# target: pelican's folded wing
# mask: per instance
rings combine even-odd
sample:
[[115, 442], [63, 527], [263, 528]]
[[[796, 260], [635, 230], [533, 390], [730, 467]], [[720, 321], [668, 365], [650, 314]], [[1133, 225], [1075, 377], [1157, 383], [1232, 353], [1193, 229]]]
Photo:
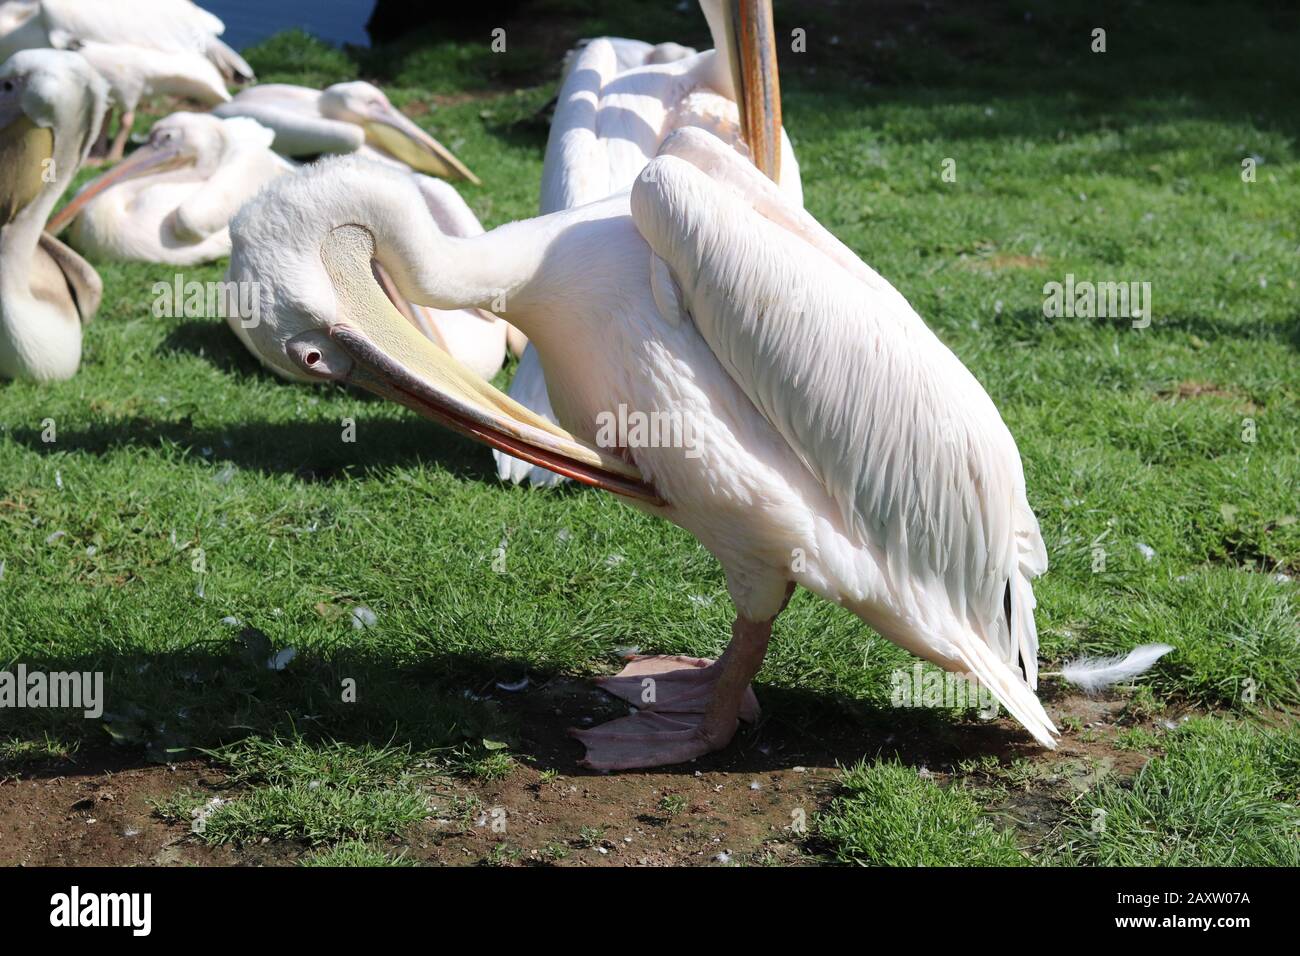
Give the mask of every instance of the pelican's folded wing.
[[185, 241], [197, 243], [227, 228], [231, 220], [245, 202], [263, 186], [279, 175], [292, 171], [292, 164], [264, 150], [248, 149], [237, 153], [183, 200], [174, 213], [173, 226], [177, 236]]
[[357, 151], [365, 142], [365, 132], [359, 125], [320, 116], [315, 104], [315, 98], [298, 95], [263, 95], [260, 87], [253, 87], [212, 110], [213, 114], [223, 118], [244, 116], [254, 120], [276, 133], [272, 148], [283, 156], [311, 156], [323, 154], [345, 154]]
[[42, 0], [42, 12], [48, 31], [61, 30], [78, 39], [111, 44], [139, 45], [167, 53], [193, 52], [205, 53], [208, 39], [224, 33], [224, 24], [219, 18], [186, 0], [57, 0]]
[[[51, 282], [56, 274], [61, 277], [72, 297], [79, 316], [83, 325], [91, 321], [98, 309], [102, 298], [102, 282], [95, 269], [77, 253], [52, 235], [42, 231], [38, 246], [38, 262], [33, 269], [32, 283], [34, 292], [38, 298], [43, 298], [42, 293], [57, 294], [58, 290], [53, 288], [46, 290], [38, 288], [40, 282], [48, 276]], [[42, 257], [45, 265], [52, 265], [54, 269], [42, 268]]]
[[1011, 667], [1021, 664], [1032, 686], [1036, 665], [1036, 635], [1019, 607], [1009, 622], [1003, 612], [1007, 591], [1032, 609], [1027, 580], [1045, 568], [1046, 558], [1036, 521], [1027, 503], [1018, 449], [991, 400], [963, 364], [940, 342], [897, 291], [733, 151], [703, 132], [687, 129], [673, 135], [633, 187], [631, 207], [638, 227], [680, 288], [680, 303], [722, 365], [835, 501], [843, 533], [881, 557], [882, 570], [898, 591], [902, 607], [921, 618], [945, 604]]

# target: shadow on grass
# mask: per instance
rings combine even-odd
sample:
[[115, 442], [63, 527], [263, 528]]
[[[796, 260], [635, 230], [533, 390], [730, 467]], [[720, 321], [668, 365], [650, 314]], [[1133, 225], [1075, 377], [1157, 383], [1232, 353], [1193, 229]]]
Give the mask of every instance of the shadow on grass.
[[[75, 710], [15, 709], [4, 736], [32, 741], [47, 736], [72, 746], [76, 753], [68, 760], [0, 764], [0, 779], [13, 772], [34, 778], [96, 774], [106, 766], [127, 770], [183, 760], [251, 735], [384, 747], [409, 747], [413, 754], [458, 753], [469, 761], [486, 755], [502, 741], [513, 758], [570, 776], [592, 775], [578, 764], [584, 749], [566, 733], [570, 727], [589, 726], [627, 714], [626, 706], [579, 677], [530, 673], [521, 659], [438, 654], [415, 662], [341, 648], [325, 656], [303, 653], [280, 672], [266, 666], [276, 651], [258, 629], [246, 627], [180, 649], [151, 653], [58, 655], [23, 660], [29, 672], [104, 672], [104, 716], [88, 720]], [[1040, 752], [1030, 737], [1008, 720], [957, 722], [935, 711], [890, 708], [836, 694], [759, 684], [757, 690], [765, 713], [756, 726], [743, 726], [728, 748], [690, 763], [645, 772], [691, 775], [700, 772], [758, 773], [807, 766], [849, 765], [862, 758], [891, 757], [913, 766], [944, 767], [970, 756], [995, 755], [1003, 761]], [[523, 692], [505, 692], [497, 682], [513, 682], [526, 672], [531, 681]]]
[[334, 421], [274, 423], [250, 422], [213, 428], [195, 428], [183, 421], [160, 422], [145, 416], [97, 423], [86, 428], [60, 430], [58, 445], [42, 441], [40, 429], [25, 427], [13, 428], [8, 434], [12, 441], [40, 454], [65, 453], [106, 456], [127, 448], [155, 449], [168, 444], [182, 450], [183, 457], [198, 462], [224, 462], [266, 474], [289, 474], [306, 483], [344, 481], [418, 462], [432, 463], [461, 480], [499, 484], [493, 460], [486, 448], [421, 419], [358, 418], [355, 429], [365, 440], [352, 443], [340, 441], [340, 426]]
[[263, 366], [234, 335], [224, 321], [200, 320], [187, 320], [171, 329], [157, 350], [160, 354], [177, 353], [191, 355], [202, 359], [224, 373], [244, 378], [259, 378], [269, 381], [283, 381]]

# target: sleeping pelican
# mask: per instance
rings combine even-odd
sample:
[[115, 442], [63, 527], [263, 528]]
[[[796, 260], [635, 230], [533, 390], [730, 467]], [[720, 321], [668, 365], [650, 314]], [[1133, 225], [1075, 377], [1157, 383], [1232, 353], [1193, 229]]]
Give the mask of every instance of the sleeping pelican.
[[219, 117], [247, 116], [275, 131], [274, 150], [287, 157], [307, 157], [325, 154], [344, 154], [357, 152], [376, 160], [404, 165], [416, 171], [448, 179], [465, 179], [477, 185], [481, 182], [455, 155], [397, 109], [378, 88], [361, 80], [336, 84], [321, 91], [289, 84], [264, 84], [243, 90], [230, 102], [213, 110]]
[[[273, 182], [233, 222], [232, 278], [262, 283], [262, 320], [248, 335], [265, 361], [292, 373], [357, 384], [508, 453], [612, 492], [690, 531], [722, 564], [736, 612], [730, 643], [718, 661], [673, 657], [639, 657], [601, 686], [639, 708], [635, 714], [574, 734], [587, 747], [586, 765], [602, 770], [683, 762], [722, 748], [758, 709], [749, 683], [762, 665], [775, 619], [798, 585], [852, 611], [881, 635], [949, 670], [975, 675], [1042, 745], [1052, 747], [1055, 728], [1034, 693], [1037, 669], [1032, 579], [1047, 567], [1014, 440], [981, 385], [893, 288], [731, 147], [702, 130], [687, 127], [670, 134], [629, 193], [505, 226], [470, 239], [445, 236], [423, 212], [410, 181], [343, 159]], [[475, 380], [419, 335], [394, 311], [372, 276], [377, 261], [406, 297], [438, 308], [483, 307], [505, 292], [511, 317], [538, 350], [561, 429]], [[634, 414], [676, 421], [679, 442], [635, 439], [610, 424]], [[770, 98], [745, 97], [744, 125], [760, 117], [775, 142]], [[761, 0], [748, 12], [771, 17]]]
[[28, 50], [16, 53], [0, 66], [0, 377], [35, 380], [69, 379], [77, 370], [81, 354], [82, 324], [92, 318], [103, 290], [98, 275], [82, 258], [43, 230], [46, 219], [75, 174], [96, 137], [106, 109], [107, 93], [104, 83], [80, 56], [66, 51]]
[[48, 47], [77, 50], [108, 81], [113, 105], [121, 111], [118, 130], [106, 157], [110, 162], [120, 159], [131, 131], [136, 107], [144, 95], [153, 93], [187, 97], [207, 107], [230, 99], [224, 83], [252, 81], [254, 72], [238, 54], [219, 39], [225, 28], [221, 20], [186, 0], [33, 0], [19, 4], [6, 35], [0, 35], [0, 58], [17, 49]]
[[[544, 164], [540, 211], [545, 214], [589, 203], [630, 187], [636, 176], [655, 155], [664, 138], [676, 129], [691, 126], [706, 129], [749, 156], [736, 100], [746, 72], [758, 68], [745, 60], [748, 47], [736, 41], [744, 7], [733, 8], [731, 0], [700, 0], [716, 48], [700, 53], [675, 44], [652, 45], [622, 38], [596, 38], [569, 54], [553, 119]], [[508, 393], [523, 405], [554, 421], [542, 368], [536, 350], [525, 350]], [[781, 186], [792, 202], [802, 203], [801, 180], [793, 149], [778, 119], [779, 140], [758, 144]], [[496, 451], [499, 477], [544, 487], [560, 480], [559, 475]], [[759, 52], [775, 57], [770, 37], [760, 37]], [[751, 130], [751, 135], [764, 135], [761, 125]]]
[[[413, 328], [480, 379], [489, 380], [501, 369], [513, 327], [483, 308], [440, 309], [414, 303], [400, 293], [393, 277], [376, 263], [374, 277], [390, 301]], [[403, 173], [395, 167], [358, 159], [358, 168], [374, 168], [377, 174], [395, 170], [416, 185], [419, 203], [437, 230], [448, 236], [467, 239], [484, 234], [483, 227], [455, 188], [444, 181], [425, 176]], [[262, 363], [277, 374], [294, 381], [317, 382], [318, 378], [279, 363], [267, 362], [250, 337], [244, 320], [232, 315], [227, 322], [236, 335]]]
[[181, 112], [159, 121], [153, 128], [148, 142], [115, 168], [87, 184], [50, 222], [47, 230], [53, 235], [71, 221], [71, 243], [94, 261], [137, 261], [187, 265], [211, 261], [230, 254], [229, 222], [234, 213], [266, 183], [294, 167], [269, 149], [274, 133], [246, 118], [221, 119], [208, 114]]

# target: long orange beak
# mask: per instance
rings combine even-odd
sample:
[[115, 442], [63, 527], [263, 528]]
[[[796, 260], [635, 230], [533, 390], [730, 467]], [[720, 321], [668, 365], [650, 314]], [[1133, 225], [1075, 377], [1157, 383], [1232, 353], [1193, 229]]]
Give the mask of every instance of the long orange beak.
[[47, 223], [46, 231], [55, 236], [74, 219], [88, 203], [107, 190], [120, 183], [147, 175], [181, 167], [193, 162], [174, 147], [156, 147], [152, 145], [144, 145], [111, 170], [90, 182]]
[[782, 115], [776, 51], [776, 35], [771, 0], [727, 0], [726, 10], [733, 54], [730, 64], [740, 110], [743, 132], [755, 165], [773, 181], [779, 181], [780, 171]]

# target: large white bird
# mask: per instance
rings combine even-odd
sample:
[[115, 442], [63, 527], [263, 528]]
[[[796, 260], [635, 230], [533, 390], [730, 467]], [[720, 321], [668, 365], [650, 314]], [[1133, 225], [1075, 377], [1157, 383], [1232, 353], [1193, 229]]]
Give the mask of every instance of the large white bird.
[[264, 84], [241, 91], [232, 101], [213, 110], [218, 116], [248, 116], [276, 132], [274, 147], [282, 156], [302, 158], [326, 154], [358, 153], [374, 160], [404, 165], [416, 171], [448, 179], [464, 179], [478, 185], [481, 181], [449, 150], [392, 105], [382, 90], [362, 80], [335, 84], [322, 91], [288, 84]]
[[[745, 6], [733, 7], [731, 0], [701, 0], [700, 5], [710, 28], [715, 48], [701, 53], [676, 44], [651, 44], [620, 38], [596, 38], [568, 55], [548, 141], [543, 174], [540, 211], [544, 214], [583, 205], [629, 188], [671, 131], [688, 126], [705, 129], [750, 156], [741, 125], [738, 88], [743, 73], [759, 66], [745, 62], [749, 49], [762, 56], [775, 56], [767, 35], [751, 46], [737, 42]], [[508, 393], [523, 405], [555, 421], [538, 352], [525, 349]], [[791, 143], [778, 122], [779, 139], [761, 144], [784, 192], [795, 203], [802, 204], [801, 178]], [[541, 486], [557, 483], [561, 476], [499, 452], [494, 453], [501, 479]], [[770, 91], [753, 91], [760, 98]]]
[[269, 148], [274, 134], [248, 118], [221, 119], [210, 114], [181, 112], [162, 119], [152, 128], [148, 142], [120, 164], [89, 183], [49, 222], [48, 231], [55, 235], [71, 221], [70, 243], [94, 261], [137, 261], [187, 265], [211, 261], [226, 256], [230, 252], [229, 221], [236, 211], [267, 182], [295, 168]]
[[[390, 301], [412, 328], [482, 380], [489, 380], [502, 368], [512, 327], [488, 310], [493, 306], [442, 309], [414, 303], [400, 293], [392, 276], [377, 263], [373, 277]], [[374, 169], [376, 176], [394, 172], [414, 184], [420, 211], [443, 235], [465, 239], [481, 235], [484, 231], [478, 219], [453, 186], [444, 181], [357, 158], [357, 169]], [[256, 348], [247, 327], [248, 319], [232, 315], [227, 320], [230, 327], [255, 357], [277, 374], [294, 381], [317, 382], [317, 378], [279, 363], [266, 362], [263, 353]], [[293, 220], [285, 220], [284, 228], [294, 229]]]
[[35, 380], [69, 379], [77, 370], [81, 355], [82, 325], [97, 311], [103, 287], [97, 274], [80, 256], [44, 231], [46, 219], [75, 175], [96, 137], [107, 106], [106, 85], [79, 55], [64, 51], [28, 50], [16, 53], [0, 66], [0, 377]]
[[0, 59], [17, 49], [47, 47], [77, 50], [108, 81], [113, 105], [120, 109], [118, 131], [108, 152], [108, 161], [120, 160], [132, 127], [136, 107], [143, 96], [150, 94], [180, 95], [207, 107], [230, 99], [225, 82], [242, 82], [254, 79], [252, 68], [233, 50], [219, 39], [225, 28], [221, 20], [187, 0], [14, 0], [15, 11], [9, 16], [0, 16]]
[[[1038, 667], [1032, 579], [1046, 568], [1045, 548], [1028, 501], [1017, 446], [983, 387], [895, 290], [730, 146], [689, 126], [670, 135], [629, 194], [503, 226], [471, 239], [447, 237], [424, 214], [409, 180], [346, 161], [327, 163], [274, 183], [235, 218], [230, 275], [263, 287], [262, 322], [248, 332], [254, 349], [287, 372], [360, 385], [509, 453], [617, 493], [690, 531], [722, 564], [737, 613], [729, 646], [717, 662], [675, 657], [640, 657], [601, 686], [638, 707], [636, 714], [577, 732], [593, 768], [616, 769], [682, 762], [721, 748], [758, 708], [748, 685], [762, 664], [775, 619], [798, 584], [850, 610], [885, 637], [949, 670], [975, 675], [1043, 746], [1053, 746], [1054, 726], [1034, 693]], [[390, 274], [405, 297], [440, 308], [484, 307], [505, 292], [511, 316], [538, 350], [562, 431], [459, 369], [394, 311], [372, 275], [376, 261]], [[768, 142], [776, 142], [770, 100], [763, 100]], [[753, 96], [741, 113], [752, 127]]]

